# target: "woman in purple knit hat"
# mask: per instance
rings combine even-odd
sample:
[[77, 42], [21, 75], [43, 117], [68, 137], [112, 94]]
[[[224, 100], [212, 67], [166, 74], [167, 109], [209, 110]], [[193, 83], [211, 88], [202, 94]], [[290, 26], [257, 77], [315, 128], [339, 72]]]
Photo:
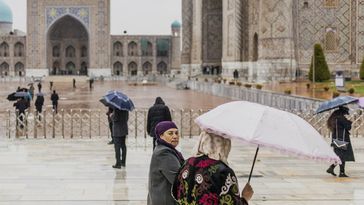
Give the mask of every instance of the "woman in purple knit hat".
[[149, 173], [148, 194], [148, 205], [172, 205], [176, 204], [171, 194], [171, 188], [179, 169], [182, 165], [184, 163], [184, 159], [181, 153], [175, 149], [179, 143], [179, 136], [178, 129], [174, 122], [170, 121], [164, 121], [157, 124], [155, 128], [155, 132], [157, 139], [157, 145], [154, 150], [151, 160]]

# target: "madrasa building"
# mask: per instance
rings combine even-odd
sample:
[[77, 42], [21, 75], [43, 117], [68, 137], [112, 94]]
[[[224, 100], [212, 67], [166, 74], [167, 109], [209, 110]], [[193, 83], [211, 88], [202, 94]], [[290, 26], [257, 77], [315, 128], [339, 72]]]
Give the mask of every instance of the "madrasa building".
[[110, 0], [27, 0], [27, 33], [17, 30], [13, 30], [13, 13], [7, 4], [0, 0], [0, 76], [17, 76], [40, 77], [56, 75], [82, 75], [96, 77], [102, 76], [106, 77], [114, 75], [119, 76], [139, 76], [165, 74], [180, 70], [181, 40], [181, 24], [176, 21], [171, 24], [171, 35], [110, 35]]
[[312, 56], [314, 44], [319, 43], [323, 48], [331, 73], [339, 70], [344, 71], [347, 75], [358, 76], [359, 66], [364, 57], [364, 0], [182, 0], [182, 70], [182, 74], [194, 76], [207, 71], [227, 77], [232, 77], [235, 70], [239, 71], [239, 77], [251, 82], [278, 81], [290, 81], [307, 75]]

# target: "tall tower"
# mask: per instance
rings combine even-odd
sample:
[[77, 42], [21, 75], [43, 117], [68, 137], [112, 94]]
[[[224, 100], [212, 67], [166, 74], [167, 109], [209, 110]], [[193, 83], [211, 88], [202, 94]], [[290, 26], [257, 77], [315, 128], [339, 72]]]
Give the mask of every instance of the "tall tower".
[[2, 0], [0, 0], [0, 35], [4, 35], [9, 34], [12, 30], [13, 23], [13, 19], [12, 12], [9, 6]]
[[178, 21], [174, 21], [171, 26], [172, 34], [172, 47], [171, 52], [172, 50], [171, 57], [171, 70], [180, 70], [181, 68], [181, 25]]
[[255, 81], [276, 81], [285, 80], [289, 81], [294, 79], [297, 64], [295, 57], [293, 17], [293, 0], [261, 0], [260, 3], [261, 18], [259, 32], [259, 39], [258, 48], [259, 52], [257, 68]]

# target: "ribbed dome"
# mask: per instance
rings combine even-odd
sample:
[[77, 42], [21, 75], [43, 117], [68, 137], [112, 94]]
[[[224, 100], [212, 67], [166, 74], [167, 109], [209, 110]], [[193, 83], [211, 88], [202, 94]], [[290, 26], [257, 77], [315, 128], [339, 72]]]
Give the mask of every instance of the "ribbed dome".
[[12, 12], [9, 6], [2, 0], [0, 0], [0, 24], [1, 22], [12, 23], [13, 21], [13, 17]]
[[[181, 27], [181, 23], [179, 21], [175, 20], [172, 24], [172, 26], [171, 24], [172, 28], [180, 28]], [[1, 1], [2, 0], [0, 0], [0, 1]]]

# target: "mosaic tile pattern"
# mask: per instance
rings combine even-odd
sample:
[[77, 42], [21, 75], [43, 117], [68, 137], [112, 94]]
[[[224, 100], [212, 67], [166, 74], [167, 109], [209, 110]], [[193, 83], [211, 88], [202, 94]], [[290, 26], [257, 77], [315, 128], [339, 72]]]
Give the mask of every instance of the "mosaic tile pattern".
[[90, 19], [89, 12], [90, 14], [89, 9], [88, 7], [46, 7], [46, 24], [48, 29], [55, 21], [66, 15], [71, 15], [71, 16], [76, 18], [82, 22], [88, 29], [89, 27]]

